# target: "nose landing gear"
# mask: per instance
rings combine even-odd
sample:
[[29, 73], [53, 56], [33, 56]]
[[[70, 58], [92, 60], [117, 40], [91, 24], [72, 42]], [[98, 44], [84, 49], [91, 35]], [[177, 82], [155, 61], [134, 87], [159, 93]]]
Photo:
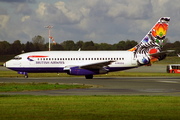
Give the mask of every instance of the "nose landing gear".
[[23, 74], [24, 76], [24, 78], [28, 78], [28, 76], [27, 72], [20, 72], [19, 70], [18, 74]]

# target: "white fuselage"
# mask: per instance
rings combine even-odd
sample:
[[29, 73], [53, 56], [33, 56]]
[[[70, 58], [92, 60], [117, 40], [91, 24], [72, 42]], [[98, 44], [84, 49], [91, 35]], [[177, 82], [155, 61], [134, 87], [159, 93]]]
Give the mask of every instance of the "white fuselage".
[[64, 68], [69, 67], [67, 68], [73, 67], [77, 67], [89, 65], [108, 61], [112, 61], [110, 65], [104, 66], [108, 71], [109, 72], [114, 71], [118, 71], [133, 68], [138, 66], [137, 62], [136, 61], [133, 56], [133, 52], [127, 51], [44, 51], [40, 52], [32, 52], [21, 54], [15, 57], [15, 59], [10, 60], [6, 62], [6, 67], [13, 70], [23, 72], [66, 72]]

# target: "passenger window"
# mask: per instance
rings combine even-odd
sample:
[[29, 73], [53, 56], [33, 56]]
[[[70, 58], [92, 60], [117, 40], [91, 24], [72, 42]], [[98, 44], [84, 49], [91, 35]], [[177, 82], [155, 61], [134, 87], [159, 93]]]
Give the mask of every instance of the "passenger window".
[[121, 59], [124, 60], [124, 58]]
[[48, 60], [48, 58], [45, 59]]
[[99, 60], [99, 58], [96, 59]]

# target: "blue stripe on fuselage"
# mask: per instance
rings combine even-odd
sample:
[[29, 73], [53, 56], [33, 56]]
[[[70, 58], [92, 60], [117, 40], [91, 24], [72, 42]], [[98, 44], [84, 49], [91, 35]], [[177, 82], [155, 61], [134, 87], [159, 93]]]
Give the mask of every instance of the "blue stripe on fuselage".
[[[40, 68], [34, 67], [23, 68], [21, 67], [10, 67], [7, 69], [10, 69], [16, 71], [26, 72], [31, 73], [39, 73], [50, 72], [48, 73], [55, 72], [53, 73], [58, 72], [62, 72], [63, 73], [67, 71], [62, 70], [65, 68], [61, 67], [45, 67], [47, 68], [43, 67], [38, 67]], [[120, 71], [130, 69], [135, 67], [109, 67], [105, 69], [109, 69], [109, 72], [118, 71]]]

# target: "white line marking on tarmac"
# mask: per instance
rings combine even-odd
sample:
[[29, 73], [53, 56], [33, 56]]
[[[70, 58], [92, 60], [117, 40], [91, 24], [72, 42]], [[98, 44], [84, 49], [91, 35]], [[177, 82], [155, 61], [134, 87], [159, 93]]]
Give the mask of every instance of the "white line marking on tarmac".
[[172, 83], [178, 83], [180, 82], [174, 81], [159, 81], [159, 82]]

